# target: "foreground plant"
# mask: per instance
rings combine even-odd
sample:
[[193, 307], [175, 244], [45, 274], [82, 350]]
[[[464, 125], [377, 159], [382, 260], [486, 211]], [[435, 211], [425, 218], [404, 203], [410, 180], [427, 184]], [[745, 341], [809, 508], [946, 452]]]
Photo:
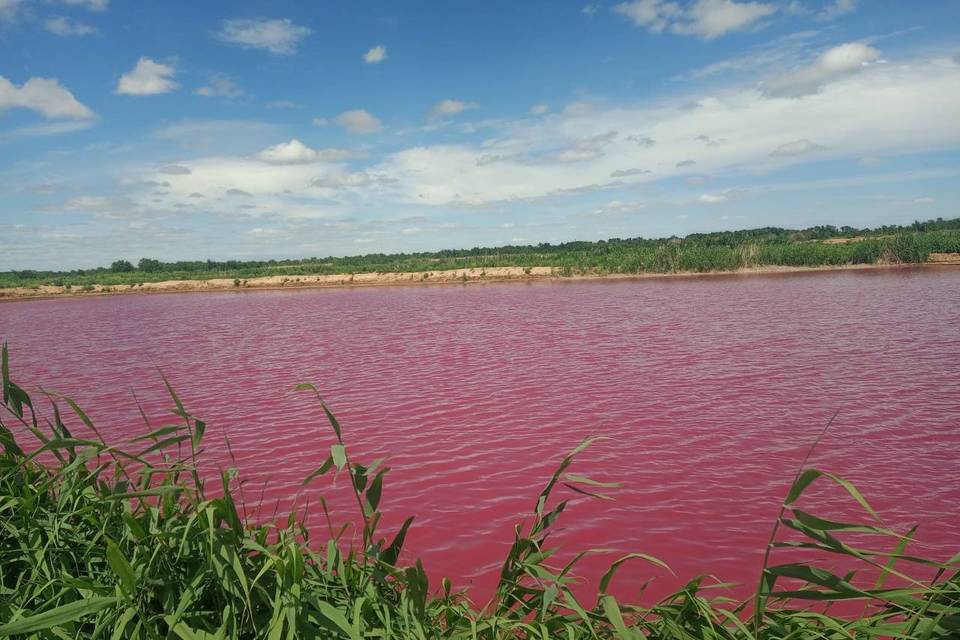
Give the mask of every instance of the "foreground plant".
[[[359, 511], [360, 544], [352, 546], [331, 524], [326, 541], [315, 540], [305, 525], [305, 515], [293, 511], [284, 524], [253, 524], [241, 516], [233, 491], [240, 486], [233, 471], [222, 471], [216, 497], [208, 492], [197, 466], [206, 425], [187, 411], [168, 383], [176, 420], [117, 447], [104, 443], [91, 420], [72, 400], [43, 391], [53, 416], [42, 419], [32, 398], [10, 378], [6, 345], [2, 352], [3, 409], [0, 428], [0, 637], [144, 639], [309, 638], [712, 638], [736, 640], [786, 638], [945, 638], [960, 635], [960, 555], [942, 563], [906, 554], [914, 531], [902, 536], [884, 527], [862, 495], [841, 477], [807, 468], [798, 474], [786, 498], [767, 552], [784, 547], [841, 556], [872, 572], [872, 584], [866, 586], [855, 571], [841, 576], [809, 563], [765, 564], [756, 596], [741, 603], [711, 595], [699, 577], [652, 608], [618, 602], [608, 591], [615, 574], [625, 563], [635, 559], [665, 567], [659, 560], [639, 553], [617, 558], [599, 582], [596, 601], [585, 603], [571, 592], [572, 571], [583, 552], [564, 566], [554, 566], [548, 536], [569, 503], [553, 499], [560, 484], [587, 496], [612, 486], [567, 471], [588, 440], [565, 457], [537, 499], [530, 521], [516, 525], [514, 542], [505, 559], [494, 598], [480, 608], [445, 581], [433, 591], [421, 563], [401, 565], [401, 551], [412, 517], [388, 540], [379, 534], [380, 500], [386, 469], [380, 459], [364, 465], [351, 459], [338, 421], [317, 393], [334, 437], [327, 459], [303, 484], [330, 473], [346, 473]], [[867, 522], [843, 523], [820, 518], [795, 506], [805, 489], [820, 478], [838, 484], [866, 511]], [[892, 539], [892, 551], [855, 547], [837, 536], [863, 533]], [[829, 614], [832, 603], [857, 603], [863, 614], [848, 616]], [[94, 437], [77, 438], [67, 426], [61, 405]], [[802, 534], [802, 540], [778, 540], [780, 528]], [[920, 567], [933, 577], [921, 582], [905, 567]]]

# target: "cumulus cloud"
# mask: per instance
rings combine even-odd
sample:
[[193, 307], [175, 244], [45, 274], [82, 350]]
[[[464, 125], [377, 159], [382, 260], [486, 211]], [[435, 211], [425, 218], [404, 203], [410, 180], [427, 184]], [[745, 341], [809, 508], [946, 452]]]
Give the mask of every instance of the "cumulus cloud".
[[630, 19], [635, 25], [647, 28], [650, 32], [659, 33], [666, 29], [672, 21], [680, 18], [683, 14], [683, 10], [678, 3], [661, 0], [634, 0], [634, 1], [621, 3], [614, 6], [613, 11]]
[[439, 120], [453, 116], [470, 109], [476, 108], [476, 104], [453, 99], [445, 99], [434, 105], [429, 114], [430, 120]]
[[91, 11], [100, 12], [106, 10], [109, 5], [109, 0], [57, 0], [62, 4], [84, 8]]
[[645, 203], [639, 202], [625, 202], [617, 200], [612, 200], [594, 210], [592, 215], [603, 216], [621, 216], [625, 214], [634, 213], [639, 211], [645, 208]]
[[830, 4], [823, 8], [816, 16], [817, 20], [826, 21], [832, 20], [840, 16], [851, 12], [855, 10], [859, 0], [833, 0]]
[[770, 153], [771, 157], [782, 157], [799, 156], [826, 150], [826, 147], [814, 143], [807, 139], [801, 139], [782, 144]]
[[307, 163], [316, 161], [319, 155], [317, 151], [305, 145], [300, 141], [296, 139], [292, 139], [288, 142], [279, 144], [265, 149], [259, 153], [257, 157], [265, 162], [281, 164], [292, 164]]
[[[453, 208], [483, 205], [493, 207], [523, 206], [536, 201], [561, 202], [612, 191], [603, 201], [632, 199], [616, 191], [664, 180], [681, 188], [684, 177], [716, 176], [728, 182], [737, 176], [753, 176], [814, 159], [858, 158], [955, 149], [960, 143], [960, 68], [939, 55], [908, 60], [901, 65], [874, 66], [823, 85], [821, 91], [788, 100], [770, 98], [757, 88], [738, 84], [713, 88], [707, 93], [597, 107], [587, 116], [559, 113], [547, 118], [523, 117], [495, 124], [496, 132], [480, 141], [468, 135], [460, 141], [416, 146], [389, 152], [358, 171], [350, 171], [340, 159], [322, 157], [322, 150], [283, 143], [273, 163], [255, 155], [190, 157], [191, 174], [171, 178], [170, 194], [160, 196], [169, 209], [181, 203], [198, 203], [189, 199], [194, 192], [206, 196], [203, 208], [219, 215], [236, 215], [240, 199], [223, 197], [230, 188], [252, 193], [259, 208], [246, 215], [262, 216], [271, 213], [288, 218], [346, 216], [386, 207], [399, 211], [448, 212]], [[737, 192], [717, 190], [686, 195], [683, 204], [720, 204], [722, 197], [733, 202]], [[655, 145], [643, 144], [617, 131], [657, 141]], [[157, 168], [140, 179], [164, 180]], [[704, 143], [703, 138], [728, 141], [715, 147]], [[695, 157], [695, 175], [683, 162]], [[579, 210], [591, 211], [597, 204]]]
[[266, 50], [277, 55], [289, 55], [295, 53], [302, 39], [311, 33], [310, 29], [293, 23], [290, 19], [230, 19], [224, 21], [220, 30], [217, 35], [220, 40], [240, 47]]
[[385, 45], [378, 45], [368, 50], [363, 56], [364, 62], [368, 64], [376, 64], [385, 61], [387, 58], [387, 51]]
[[680, 3], [666, 0], [633, 0], [615, 5], [613, 11], [626, 17], [636, 25], [655, 33], [660, 33], [667, 29], [677, 34], [694, 35], [706, 40], [710, 40], [727, 34], [752, 28], [763, 19], [775, 14], [778, 8], [772, 4], [751, 1], [739, 2], [732, 0], [697, 0], [685, 8]]
[[108, 207], [110, 203], [110, 199], [105, 197], [84, 195], [71, 198], [64, 204], [64, 208], [68, 210], [94, 210]]
[[38, 112], [48, 119], [61, 119], [84, 120], [94, 117], [93, 112], [77, 100], [71, 92], [54, 79], [34, 77], [26, 81], [22, 86], [18, 87], [0, 75], [0, 112], [14, 108], [24, 108]]
[[315, 179], [310, 182], [312, 186], [324, 189], [336, 189], [366, 187], [372, 185], [385, 185], [396, 182], [385, 175], [361, 171], [353, 173], [339, 173], [335, 172]]
[[642, 147], [650, 147], [656, 144], [656, 141], [652, 138], [648, 136], [638, 135], [631, 135], [626, 138], [626, 140], [633, 142]]
[[568, 148], [553, 156], [554, 159], [560, 162], [577, 162], [599, 158], [604, 154], [604, 150], [617, 136], [617, 131], [610, 131], [598, 135], [576, 139]]
[[382, 125], [381, 121], [367, 111], [362, 109], [344, 111], [336, 117], [335, 121], [349, 132], [362, 135], [376, 133], [382, 129]]
[[696, 35], [704, 39], [710, 40], [726, 34], [751, 28], [759, 21], [775, 13], [777, 9], [774, 5], [758, 2], [736, 2], [732, 0], [699, 0], [687, 10], [686, 21], [677, 23], [672, 27], [676, 33]]
[[852, 42], [836, 46], [822, 53], [813, 63], [766, 83], [764, 90], [767, 95], [782, 97], [797, 97], [817, 92], [826, 84], [837, 79], [857, 73], [861, 71], [880, 59], [881, 55], [879, 50], [859, 42]]
[[0, 0], [0, 23], [5, 22], [12, 22], [16, 20], [19, 10], [23, 4], [23, 0]]
[[699, 199], [700, 202], [706, 204], [719, 204], [728, 201], [729, 197], [726, 193], [705, 193], [700, 196]]
[[317, 162], [340, 162], [355, 158], [359, 156], [357, 152], [347, 149], [330, 148], [324, 149], [313, 149], [296, 139], [292, 139], [288, 142], [279, 144], [263, 149], [256, 157], [262, 161], [272, 164], [303, 164]]
[[585, 116], [591, 114], [594, 110], [594, 105], [587, 101], [577, 101], [566, 106], [563, 112], [567, 115], [574, 116]]
[[613, 178], [620, 178], [629, 177], [648, 174], [652, 171], [644, 169], [634, 168], [633, 169], [617, 170], [611, 172], [610, 177]]
[[188, 167], [181, 165], [168, 165], [159, 169], [159, 173], [166, 175], [190, 175], [191, 171]]
[[64, 16], [56, 16], [48, 19], [44, 22], [44, 28], [48, 31], [57, 35], [65, 37], [74, 36], [83, 36], [96, 34], [99, 31], [93, 26], [81, 23]]
[[115, 93], [123, 95], [135, 95], [140, 96], [162, 94], [171, 92], [179, 88], [179, 84], [173, 78], [176, 72], [173, 66], [156, 62], [149, 57], [140, 57], [134, 69], [122, 75], [118, 82]]
[[208, 97], [214, 97], [237, 98], [243, 96], [244, 92], [237, 84], [227, 77], [219, 74], [214, 74], [207, 85], [198, 88], [193, 92], [197, 95]]
[[[447, 206], [467, 198], [490, 202], [519, 200], [610, 188], [611, 173], [630, 167], [646, 167], [652, 173], [634, 176], [631, 182], [649, 182], [685, 174], [693, 157], [700, 174], [767, 172], [789, 164], [807, 161], [814, 151], [826, 158], [886, 155], [902, 150], [949, 149], [960, 143], [960, 121], [952, 115], [960, 109], [960, 67], [943, 63], [942, 56], [895, 66], [877, 67], [830, 82], [820, 92], [789, 100], [771, 100], [755, 88], [733, 88], [703, 97], [682, 97], [669, 106], [655, 102], [596, 110], [589, 118], [562, 114], [543, 120], [524, 119], [504, 126], [504, 134], [478, 144], [446, 144], [412, 148], [395, 153], [371, 169], [397, 179], [396, 189], [404, 202]], [[643, 136], [657, 140], [656, 146], [644, 146], [624, 136], [613, 139], [590, 159], [564, 163], [556, 148], [576, 149], [579, 140], [589, 140], [613, 130], [629, 130], [644, 122]], [[729, 142], [716, 146], [705, 146], [698, 136]]]

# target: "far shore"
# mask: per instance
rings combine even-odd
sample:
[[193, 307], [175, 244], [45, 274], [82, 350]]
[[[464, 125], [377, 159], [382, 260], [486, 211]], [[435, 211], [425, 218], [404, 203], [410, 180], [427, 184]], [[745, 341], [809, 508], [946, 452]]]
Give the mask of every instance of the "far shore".
[[613, 273], [563, 275], [560, 267], [503, 267], [473, 268], [416, 272], [360, 273], [353, 274], [270, 276], [244, 279], [220, 278], [201, 280], [175, 280], [113, 285], [93, 285], [92, 289], [84, 290], [78, 286], [71, 287], [48, 285], [32, 287], [0, 288], [0, 301], [113, 295], [188, 292], [262, 291], [292, 289], [333, 288], [446, 284], [468, 284], [545, 281], [621, 280], [803, 273], [892, 269], [913, 269], [934, 266], [960, 266], [960, 254], [932, 254], [926, 263], [832, 265], [808, 267], [780, 266], [764, 266], [724, 271], [623, 274]]

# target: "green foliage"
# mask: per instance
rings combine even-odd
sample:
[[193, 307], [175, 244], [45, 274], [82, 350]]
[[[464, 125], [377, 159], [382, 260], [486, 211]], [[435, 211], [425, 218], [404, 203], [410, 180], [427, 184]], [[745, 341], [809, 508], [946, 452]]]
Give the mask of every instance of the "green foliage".
[[127, 260], [122, 259], [113, 262], [110, 267], [110, 271], [117, 273], [126, 273], [134, 271], [135, 267], [131, 262]]
[[[167, 262], [143, 257], [134, 269], [125, 259], [114, 262], [111, 267], [63, 272], [27, 270], [0, 272], [0, 288], [60, 283], [81, 286], [89, 284], [114, 285], [170, 280], [226, 278], [243, 280], [256, 277], [402, 272], [422, 272], [425, 280], [430, 272], [454, 269], [504, 267], [556, 267], [561, 274], [710, 272], [772, 265], [793, 266], [819, 266], [884, 263], [921, 263], [932, 252], [960, 252], [960, 218], [948, 220], [940, 219], [903, 226], [887, 226], [871, 229], [825, 226], [794, 230], [770, 227], [748, 230], [693, 234], [681, 238], [645, 239], [639, 238], [496, 247], [403, 254], [370, 254], [359, 256], [258, 261], [185, 261]], [[824, 243], [832, 238], [848, 240], [843, 243]]]
[[[221, 472], [217, 489], [209, 491], [196, 466], [202, 452], [205, 424], [189, 412], [166, 380], [176, 421], [129, 440], [121, 447], [106, 445], [88, 416], [70, 399], [44, 392], [53, 417], [45, 419], [27, 392], [12, 380], [6, 344], [2, 348], [0, 424], [0, 638], [221, 639], [235, 638], [470, 639], [626, 638], [748, 640], [798, 639], [949, 638], [960, 632], [960, 554], [944, 564], [905, 553], [914, 531], [902, 536], [884, 527], [860, 491], [840, 476], [803, 468], [788, 493], [767, 551], [800, 548], [843, 557], [874, 573], [868, 582], [853, 572], [840, 576], [812, 563], [764, 564], [758, 594], [741, 604], [713, 595], [701, 576], [650, 608], [619, 602], [608, 592], [618, 570], [635, 561], [665, 568], [658, 559], [636, 552], [614, 560], [600, 581], [595, 602], [581, 601], [571, 590], [576, 559], [562, 567], [554, 564], [548, 539], [570, 501], [554, 497], [561, 486], [595, 498], [614, 486], [569, 471], [588, 439], [565, 457], [538, 497], [528, 520], [515, 526], [514, 540], [504, 560], [495, 596], [484, 608], [473, 605], [465, 593], [453, 593], [448, 580], [433, 588], [421, 563], [401, 564], [403, 545], [412, 517], [388, 540], [379, 533], [383, 481], [389, 470], [380, 459], [365, 464], [354, 459], [340, 424], [313, 385], [297, 387], [314, 394], [330, 425], [329, 456], [303, 483], [312, 486], [326, 475], [346, 474], [358, 508], [356, 521], [362, 530], [358, 548], [343, 542], [347, 525], [323, 539], [314, 537], [296, 511], [282, 523], [254, 523], [241, 516], [242, 485], [232, 469]], [[817, 482], [834, 482], [865, 511], [862, 522], [844, 523], [823, 519], [798, 506], [806, 489]], [[859, 548], [843, 537], [864, 532], [892, 541], [892, 551]], [[847, 617], [828, 613], [830, 604], [854, 602], [861, 614]], [[904, 566], [922, 568], [934, 577], [921, 582]], [[777, 528], [799, 533], [786, 542], [777, 538]]]

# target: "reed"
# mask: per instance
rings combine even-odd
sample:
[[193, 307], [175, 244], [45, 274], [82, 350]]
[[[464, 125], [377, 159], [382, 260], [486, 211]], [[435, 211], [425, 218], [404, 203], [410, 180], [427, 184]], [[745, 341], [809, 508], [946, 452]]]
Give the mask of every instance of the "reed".
[[[39, 403], [11, 378], [6, 344], [2, 349], [2, 398], [0, 433], [0, 637], [93, 639], [362, 638], [482, 639], [517, 638], [797, 639], [948, 638], [960, 633], [960, 554], [943, 563], [908, 552], [914, 531], [898, 533], [886, 528], [863, 495], [843, 477], [802, 467], [782, 504], [755, 595], [739, 603], [717, 595], [702, 576], [651, 607], [618, 601], [609, 591], [616, 574], [629, 561], [665, 566], [657, 559], [637, 552], [615, 559], [596, 587], [596, 597], [586, 602], [572, 591], [577, 559], [560, 566], [549, 538], [571, 501], [557, 494], [596, 496], [612, 487], [570, 470], [589, 439], [565, 456], [536, 499], [529, 517], [518, 524], [492, 600], [477, 606], [465, 592], [453, 592], [447, 579], [432, 587], [421, 561], [405, 562], [402, 543], [414, 519], [410, 517], [392, 537], [380, 534], [381, 494], [389, 469], [380, 461], [354, 460], [342, 427], [314, 387], [302, 384], [298, 389], [314, 394], [329, 424], [329, 456], [303, 483], [308, 486], [331, 474], [347, 475], [356, 505], [357, 544], [349, 544], [346, 529], [311, 532], [298, 511], [279, 524], [251, 522], [243, 517], [235, 471], [223, 471], [211, 491], [197, 466], [203, 454], [205, 423], [188, 411], [168, 383], [175, 420], [116, 446], [105, 442], [85, 412], [70, 399], [41, 390]], [[804, 492], [815, 482], [836, 484], [859, 506], [864, 518], [848, 523], [821, 518], [801, 503]], [[781, 548], [842, 557], [860, 568], [840, 576], [813, 562], [771, 563]], [[889, 543], [883, 549], [858, 546], [846, 538], [866, 535]], [[857, 603], [860, 615], [831, 614], [831, 606]]]

